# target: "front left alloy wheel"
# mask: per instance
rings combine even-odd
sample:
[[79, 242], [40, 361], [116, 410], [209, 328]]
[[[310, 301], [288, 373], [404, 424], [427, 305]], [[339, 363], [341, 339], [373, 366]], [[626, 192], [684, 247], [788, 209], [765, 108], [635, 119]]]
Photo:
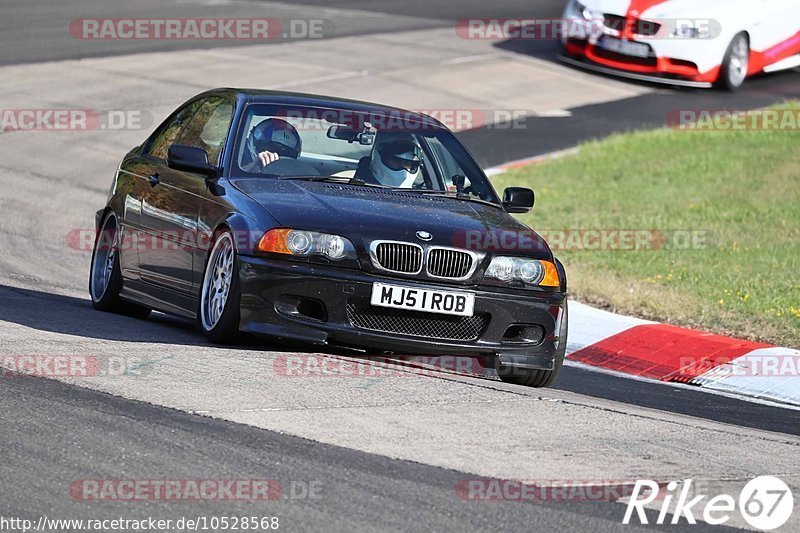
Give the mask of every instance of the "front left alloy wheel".
[[197, 323], [199, 329], [214, 343], [228, 343], [234, 340], [239, 332], [240, 304], [241, 300], [238, 277], [238, 261], [232, 234], [228, 229], [218, 232], [208, 257], [201, 289]]

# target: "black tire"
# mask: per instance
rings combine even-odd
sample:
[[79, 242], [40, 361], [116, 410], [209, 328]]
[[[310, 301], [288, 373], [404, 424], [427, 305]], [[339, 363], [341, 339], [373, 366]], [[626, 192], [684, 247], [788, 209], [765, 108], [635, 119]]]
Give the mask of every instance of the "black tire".
[[503, 382], [532, 387], [537, 388], [547, 388], [553, 385], [563, 365], [566, 351], [568, 329], [567, 312], [567, 307], [565, 302], [565, 309], [560, 331], [559, 336], [559, 347], [554, 362], [554, 370], [526, 369], [506, 366], [499, 363], [499, 359], [495, 359], [496, 363], [495, 368], [500, 378]]
[[[118, 225], [116, 215], [110, 211], [104, 218], [95, 240], [90, 267], [89, 284], [89, 290], [94, 308], [103, 311], [116, 313], [136, 318], [145, 319], [150, 315], [151, 309], [121, 299], [122, 281], [117, 244]], [[111, 270], [107, 276], [105, 270]], [[103, 271], [98, 270], [102, 267]]]
[[[199, 297], [197, 313], [197, 327], [212, 343], [227, 344], [234, 342], [238, 336], [239, 331], [241, 295], [238, 272], [240, 266], [234, 243], [233, 235], [229, 230], [225, 229], [217, 232], [208, 254]], [[221, 246], [228, 246], [229, 244], [232, 256], [232, 266], [226, 273], [230, 277], [227, 293], [220, 313], [216, 316], [211, 316], [211, 297], [220, 292], [212, 293], [210, 284], [224, 279], [219, 276], [219, 271], [214, 263], [218, 259], [215, 255]], [[223, 244], [226, 240], [228, 244]], [[216, 292], [216, 282], [214, 288]]]
[[[719, 77], [716, 83], [717, 88], [729, 91], [734, 92], [741, 88], [747, 76], [747, 69], [749, 66], [749, 58], [750, 52], [748, 36], [744, 33], [739, 33], [733, 38], [726, 51], [721, 67]], [[742, 75], [741, 57], [737, 60], [743, 50], [747, 52], [743, 67], [744, 71], [744, 75]]]

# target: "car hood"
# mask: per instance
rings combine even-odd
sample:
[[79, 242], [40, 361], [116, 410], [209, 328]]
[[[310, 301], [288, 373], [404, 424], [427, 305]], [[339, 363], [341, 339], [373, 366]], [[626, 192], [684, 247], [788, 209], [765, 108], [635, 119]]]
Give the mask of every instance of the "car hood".
[[551, 251], [538, 234], [499, 208], [477, 202], [432, 196], [409, 191], [392, 190], [326, 182], [319, 182], [265, 178], [242, 178], [230, 180], [233, 185], [263, 207], [283, 227], [339, 234], [366, 248], [375, 239], [423, 243], [415, 234], [419, 231], [429, 232], [432, 237], [428, 244], [471, 249], [477, 251], [505, 251], [511, 254], [548, 259], [552, 257]]

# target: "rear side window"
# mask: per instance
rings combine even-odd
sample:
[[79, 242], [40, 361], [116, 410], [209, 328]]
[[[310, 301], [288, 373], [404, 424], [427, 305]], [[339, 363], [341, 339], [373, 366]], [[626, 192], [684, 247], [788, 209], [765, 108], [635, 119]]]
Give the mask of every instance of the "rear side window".
[[144, 152], [145, 154], [159, 159], [166, 160], [169, 147], [174, 143], [186, 124], [205, 100], [200, 100], [191, 103], [182, 108], [163, 124], [159, 130], [152, 136]]
[[177, 140], [176, 144], [191, 146], [201, 148], [207, 153], [209, 163], [216, 165], [227, 137], [229, 127], [232, 119], [233, 107], [229, 100], [219, 97], [211, 97], [201, 105]]

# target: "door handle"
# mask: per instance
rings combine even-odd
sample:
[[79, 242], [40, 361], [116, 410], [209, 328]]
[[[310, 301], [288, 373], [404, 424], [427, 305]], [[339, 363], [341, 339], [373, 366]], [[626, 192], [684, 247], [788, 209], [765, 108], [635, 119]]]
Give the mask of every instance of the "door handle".
[[159, 173], [154, 173], [148, 177], [148, 182], [150, 183], [151, 187], [154, 187], [160, 183]]

